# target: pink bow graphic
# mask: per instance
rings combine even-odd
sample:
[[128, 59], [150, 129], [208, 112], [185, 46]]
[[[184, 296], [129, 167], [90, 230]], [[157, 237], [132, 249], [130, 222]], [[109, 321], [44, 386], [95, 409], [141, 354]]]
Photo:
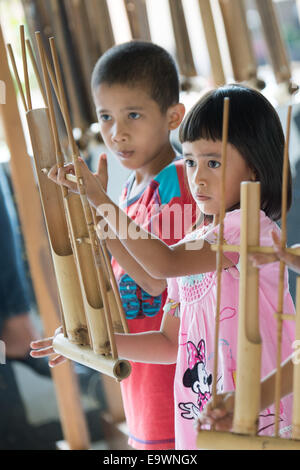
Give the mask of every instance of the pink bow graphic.
[[201, 362], [205, 364], [205, 344], [203, 339], [199, 341], [198, 347], [195, 346], [193, 342], [189, 341], [187, 344], [188, 357], [188, 361], [189, 369], [193, 369], [193, 368], [197, 363]]

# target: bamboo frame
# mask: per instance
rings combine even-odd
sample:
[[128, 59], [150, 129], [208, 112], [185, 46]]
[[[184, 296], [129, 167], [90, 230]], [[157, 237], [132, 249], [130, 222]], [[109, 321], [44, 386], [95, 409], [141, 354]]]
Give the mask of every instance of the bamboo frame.
[[[231, 449], [257, 450], [262, 449], [300, 449], [300, 364], [294, 363], [294, 371], [293, 392], [294, 396], [292, 426], [292, 439], [279, 438], [279, 415], [281, 372], [281, 354], [282, 320], [296, 321], [296, 340], [300, 342], [300, 277], [297, 281], [297, 296], [296, 315], [283, 314], [284, 262], [280, 262], [280, 269], [278, 289], [278, 305], [277, 310], [274, 314], [277, 321], [277, 348], [275, 390], [275, 437], [257, 436], [257, 428], [260, 405], [261, 357], [262, 346], [259, 328], [258, 277], [258, 269], [252, 266], [248, 259], [248, 254], [257, 250], [259, 241], [260, 184], [256, 182], [241, 182], [241, 229], [240, 246], [231, 246], [223, 243], [222, 230], [221, 226], [224, 215], [222, 211], [224, 200], [221, 205], [219, 237], [217, 245], [213, 245], [212, 249], [218, 253], [226, 251], [240, 252], [239, 318], [238, 323], [238, 341], [236, 385], [233, 424], [233, 432], [221, 432], [200, 430], [197, 437], [197, 444], [198, 448], [210, 450]], [[283, 169], [282, 210], [282, 248], [286, 248], [286, 217], [287, 193], [289, 158], [288, 154], [292, 106], [289, 106], [284, 150]], [[218, 338], [219, 320], [218, 309], [221, 284], [217, 281], [217, 304], [215, 334], [215, 348]], [[223, 130], [222, 145], [225, 146], [227, 138], [226, 122], [223, 111]], [[215, 349], [214, 375], [213, 381], [216, 381], [218, 349]], [[212, 390], [213, 406], [216, 406], [216, 386]], [[222, 199], [224, 199], [224, 175], [222, 175], [221, 188]], [[260, 247], [261, 252], [274, 252], [270, 247]], [[293, 248], [288, 252], [296, 252]], [[224, 99], [224, 111], [226, 106]], [[217, 268], [217, 275], [220, 275]]]
[[[55, 351], [120, 380], [128, 376], [130, 372], [130, 365], [128, 361], [119, 361], [114, 336], [114, 331], [129, 332], [116, 285], [104, 242], [98, 240], [95, 229], [95, 214], [91, 209], [86, 198], [84, 186], [78, 165], [79, 152], [74, 140], [61, 77], [57, 54], [53, 38], [49, 39], [55, 74], [45, 56], [40, 35], [37, 31], [36, 36], [41, 61], [46, 93], [45, 100], [47, 104], [47, 109], [27, 109], [26, 115], [32, 143], [42, 202], [47, 225], [52, 254], [62, 306], [65, 329], [64, 334], [54, 340], [53, 345]], [[48, 74], [51, 76], [66, 127], [73, 158], [74, 166], [77, 173], [76, 180], [80, 192], [79, 196], [68, 192], [67, 188], [60, 188], [47, 178], [44, 169], [51, 167], [57, 162], [58, 166], [63, 166], [63, 159], [54, 112]], [[30, 87], [26, 92], [28, 99]], [[23, 42], [25, 36], [21, 36]]]

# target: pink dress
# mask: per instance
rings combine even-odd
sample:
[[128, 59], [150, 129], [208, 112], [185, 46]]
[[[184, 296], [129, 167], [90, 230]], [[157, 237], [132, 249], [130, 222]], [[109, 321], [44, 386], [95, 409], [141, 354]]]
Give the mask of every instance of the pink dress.
[[[179, 346], [174, 386], [175, 406], [175, 433], [177, 449], [196, 449], [196, 431], [193, 423], [211, 396], [213, 367], [216, 293], [216, 271], [207, 273], [168, 279], [168, 302], [166, 307], [170, 315], [179, 310], [169, 307], [180, 303], [180, 319]], [[222, 272], [219, 344], [219, 357], [217, 393], [235, 390], [238, 314], [239, 284], [239, 253], [225, 253], [236, 265]], [[260, 312], [260, 330], [263, 343], [262, 352], [262, 378], [275, 369], [276, 365], [276, 320], [273, 313], [277, 311], [277, 290], [279, 275], [279, 263], [271, 263], [260, 268], [259, 302]], [[224, 233], [225, 243], [238, 245], [240, 241], [240, 210], [235, 210], [226, 215], [224, 223]], [[280, 432], [283, 437], [288, 437], [290, 432], [292, 397], [288, 396], [281, 400]], [[283, 321], [282, 361], [293, 352], [292, 345], [294, 338], [294, 321]], [[260, 210], [260, 245], [272, 245], [270, 230], [275, 227], [279, 233], [279, 227]], [[274, 431], [274, 406], [259, 415], [259, 434], [272, 435]], [[216, 243], [219, 226], [213, 228], [207, 227], [205, 235], [198, 230], [184, 239], [203, 238], [210, 243]], [[286, 271], [284, 298], [284, 313], [295, 313], [294, 305], [288, 290], [288, 280]]]

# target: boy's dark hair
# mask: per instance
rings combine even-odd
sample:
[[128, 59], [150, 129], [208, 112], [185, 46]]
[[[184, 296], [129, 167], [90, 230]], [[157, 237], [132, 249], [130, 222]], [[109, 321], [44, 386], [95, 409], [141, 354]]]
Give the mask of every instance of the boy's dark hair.
[[[180, 128], [179, 137], [181, 142], [193, 142], [200, 139], [213, 140], [213, 141], [222, 140], [222, 126], [224, 98], [230, 97], [228, 142], [236, 148], [256, 175], [256, 180], [261, 183], [261, 209], [273, 220], [278, 220], [281, 216], [282, 179], [284, 144], [284, 135], [278, 115], [268, 100], [258, 91], [242, 85], [232, 84], [210, 91], [201, 98], [187, 114]], [[292, 197], [291, 173], [289, 168], [287, 203], [287, 209], [290, 209]]]
[[166, 112], [169, 107], [179, 102], [179, 79], [176, 65], [170, 54], [163, 48], [150, 42], [147, 42], [135, 40], [117, 45], [109, 49], [100, 57], [95, 66], [92, 74], [91, 83], [92, 90], [95, 90], [100, 84], [105, 83], [109, 85], [119, 84], [131, 87], [142, 86], [146, 88], [153, 100], [157, 102], [162, 112]]

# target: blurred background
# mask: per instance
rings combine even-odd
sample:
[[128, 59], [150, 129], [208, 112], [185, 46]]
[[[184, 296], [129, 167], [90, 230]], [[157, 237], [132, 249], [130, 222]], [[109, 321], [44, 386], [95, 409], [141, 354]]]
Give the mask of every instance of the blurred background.
[[[285, 130], [287, 106], [293, 104], [290, 147], [290, 159], [294, 185], [293, 205], [288, 217], [288, 245], [300, 241], [300, 226], [297, 211], [300, 195], [300, 114], [298, 86], [300, 82], [300, 0], [50, 0], [0, 0], [1, 51], [0, 57], [0, 181], [4, 216], [0, 220], [4, 241], [2, 245], [1, 271], [7, 271], [6, 263], [13, 265], [4, 249], [7, 238], [13, 241], [14, 270], [23, 287], [22, 293], [14, 295], [24, 298], [22, 310], [37, 335], [52, 334], [54, 326], [59, 324], [59, 303], [39, 198], [25, 111], [12, 69], [9, 62], [16, 100], [14, 105], [3, 83], [7, 85], [6, 44], [12, 45], [23, 88], [24, 82], [19, 26], [24, 24], [26, 37], [30, 39], [35, 55], [38, 56], [34, 32], [40, 31], [48, 54], [48, 37], [55, 36], [68, 102], [74, 136], [82, 155], [93, 170], [100, 153], [106, 150], [101, 140], [90, 90], [90, 75], [97, 60], [110, 46], [133, 39], [144, 39], [161, 45], [171, 53], [178, 65], [181, 83], [181, 100], [188, 110], [207, 89], [224, 83], [243, 82], [259, 89], [275, 106]], [[79, 365], [70, 364], [63, 370], [50, 373], [44, 366], [33, 365], [24, 350], [25, 361], [19, 360], [7, 354], [0, 358], [0, 449], [41, 449], [74, 448], [127, 449], [126, 427], [118, 383]], [[128, 173], [112, 155], [108, 154], [109, 168], [109, 195], [117, 202]], [[30, 60], [28, 69], [31, 88], [32, 108], [44, 107], [41, 93]], [[56, 104], [60, 135], [66, 160], [69, 154], [65, 129]], [[9, 293], [1, 289], [0, 294], [0, 316], [4, 314], [1, 307]], [[0, 339], [7, 338], [4, 321], [0, 319]], [[290, 272], [290, 289], [295, 298], [295, 275]], [[176, 132], [171, 136], [174, 147], [181, 152]], [[65, 404], [69, 395], [71, 404], [76, 404], [76, 411], [68, 410]], [[15, 283], [13, 271], [8, 289], [14, 293]], [[74, 429], [80, 421], [82, 431], [77, 434]], [[11, 317], [15, 314], [11, 305]]]

